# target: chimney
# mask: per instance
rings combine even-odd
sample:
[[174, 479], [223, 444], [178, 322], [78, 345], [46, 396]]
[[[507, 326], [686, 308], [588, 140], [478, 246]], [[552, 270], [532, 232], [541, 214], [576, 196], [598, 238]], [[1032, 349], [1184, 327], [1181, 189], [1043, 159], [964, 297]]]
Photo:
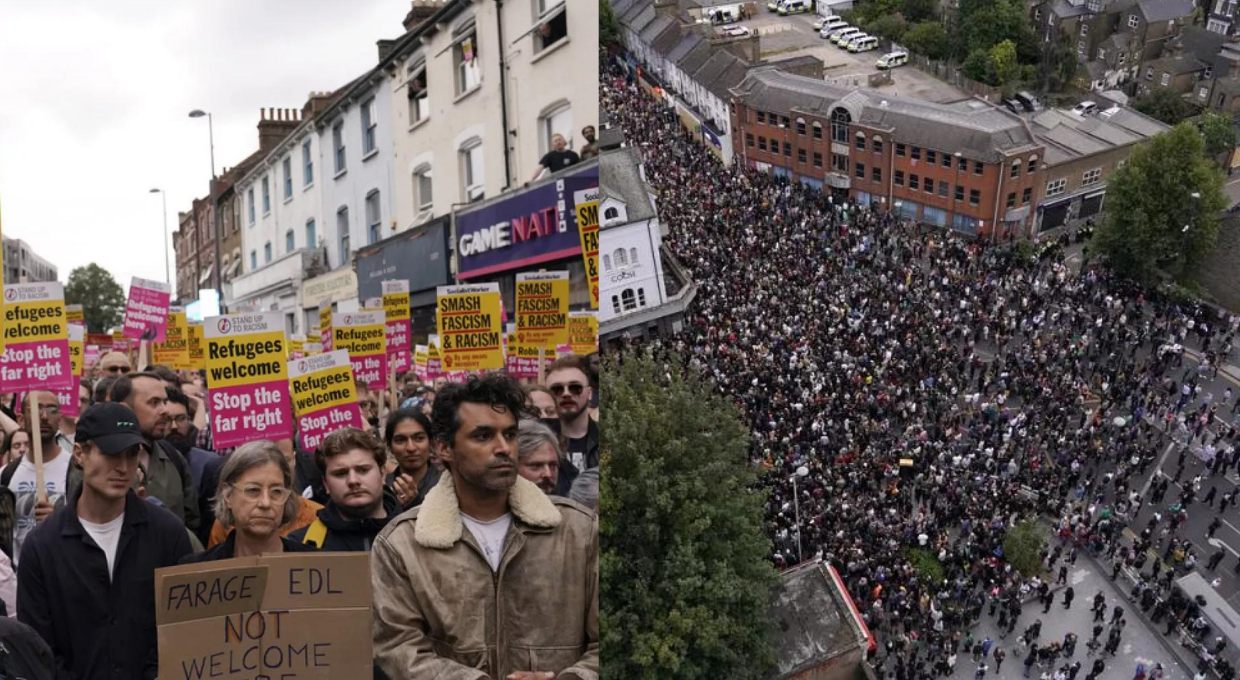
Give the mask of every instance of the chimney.
[[711, 40], [712, 46], [721, 48], [731, 53], [735, 56], [751, 64], [755, 64], [761, 61], [760, 37], [756, 32], [748, 36], [730, 37], [716, 37]]
[[299, 122], [291, 114], [291, 109], [262, 108], [260, 112], [260, 120], [257, 126], [259, 135], [259, 150], [266, 152], [273, 148], [298, 126]]
[[403, 21], [403, 25], [407, 33], [415, 30], [444, 6], [443, 0], [412, 0], [411, 10], [406, 16]]
[[306, 102], [300, 112], [300, 120], [308, 120], [315, 117], [327, 109], [331, 104], [333, 97], [333, 93], [329, 92], [312, 92], [308, 94]]
[[379, 61], [383, 61], [393, 50], [397, 41], [393, 39], [381, 39], [377, 41], [378, 55]]

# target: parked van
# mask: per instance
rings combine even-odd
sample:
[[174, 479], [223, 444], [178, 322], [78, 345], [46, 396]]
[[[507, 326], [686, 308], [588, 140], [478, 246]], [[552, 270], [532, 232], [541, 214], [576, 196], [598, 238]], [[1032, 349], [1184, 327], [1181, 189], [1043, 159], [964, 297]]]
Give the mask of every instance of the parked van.
[[881, 70], [888, 70], [906, 64], [908, 60], [908, 53], [903, 51], [894, 51], [880, 57], [876, 63], [876, 67]]
[[847, 48], [849, 52], [856, 53], [873, 50], [877, 48], [878, 44], [878, 38], [873, 36], [866, 36], [854, 38], [849, 44]]
[[840, 46], [845, 46], [852, 38], [864, 33], [861, 29], [853, 27], [841, 31], [835, 34], [831, 38], [832, 42]]
[[820, 30], [820, 36], [825, 39], [829, 37], [833, 32], [839, 29], [845, 28], [850, 26], [844, 19], [838, 16], [833, 16], [824, 20], [824, 22]]
[[782, 0], [778, 9], [780, 15], [786, 15], [802, 13], [813, 11], [813, 0]]
[[1034, 112], [1042, 108], [1041, 104], [1036, 97], [1027, 91], [1020, 91], [1016, 93], [1014, 98], [1029, 112]]

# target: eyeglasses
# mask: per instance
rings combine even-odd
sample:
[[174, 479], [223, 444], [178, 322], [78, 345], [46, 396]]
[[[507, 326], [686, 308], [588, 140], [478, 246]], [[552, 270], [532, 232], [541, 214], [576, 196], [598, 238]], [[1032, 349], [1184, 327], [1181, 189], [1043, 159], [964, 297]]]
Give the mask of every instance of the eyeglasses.
[[59, 413], [60, 409], [59, 405], [51, 404], [39, 404], [38, 409], [40, 413], [44, 413], [52, 415]]
[[185, 414], [173, 416], [172, 415], [171, 419], [174, 423], [179, 424], [185, 423], [189, 420], [189, 416]]
[[584, 389], [584, 385], [578, 382], [574, 382], [567, 385], [559, 384], [554, 384], [549, 386], [549, 390], [557, 397], [563, 395], [566, 390], [574, 396], [580, 396]]
[[116, 373], [127, 374], [131, 370], [128, 366], [120, 365], [112, 365], [114, 366], [105, 367], [104, 370], [111, 373]]
[[275, 503], [281, 503], [289, 496], [289, 489], [281, 487], [272, 487], [264, 489], [264, 487], [257, 485], [246, 485], [242, 487], [232, 487], [239, 490], [245, 498], [251, 501], [258, 501], [264, 496], [264, 490], [269, 499]]

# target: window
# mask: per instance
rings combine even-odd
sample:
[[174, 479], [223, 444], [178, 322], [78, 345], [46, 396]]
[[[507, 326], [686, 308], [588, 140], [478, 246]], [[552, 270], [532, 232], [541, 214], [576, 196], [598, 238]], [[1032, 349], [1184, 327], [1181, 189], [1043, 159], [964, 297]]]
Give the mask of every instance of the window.
[[264, 244], [264, 263], [270, 263], [272, 260], [272, 245], [269, 241]]
[[911, 160], [917, 161], [921, 159], [921, 148], [918, 146], [912, 146], [911, 151]]
[[290, 199], [292, 196], [292, 190], [293, 184], [291, 174], [291, 156], [286, 156], [282, 163], [282, 167], [284, 179], [284, 199]]
[[848, 142], [848, 129], [851, 122], [851, 117], [848, 111], [842, 107], [838, 107], [831, 112], [831, 135], [832, 141], [844, 143]]
[[871, 170], [871, 180], [876, 183], [882, 183], [882, 171], [880, 167], [873, 167]]
[[484, 184], [482, 148], [480, 140], [473, 140], [461, 149], [460, 153], [461, 175], [464, 198], [468, 202], [474, 202], [483, 199], [485, 195]]
[[755, 139], [753, 133], [745, 133], [746, 145], [752, 149], [755, 145]]
[[1057, 179], [1047, 183], [1046, 196], [1050, 197], [1056, 196], [1063, 193], [1066, 189], [1067, 179]]
[[865, 179], [866, 176], [864, 164], [860, 163], [856, 163], [854, 169], [854, 176], [859, 179]]
[[1199, 99], [1207, 99], [1208, 95], [1208, 87], [1200, 87], [1198, 94]]
[[930, 177], [923, 177], [923, 191], [929, 194], [933, 194], [934, 190], [934, 180]]
[[339, 235], [341, 259], [339, 264], [343, 265], [349, 262], [350, 255], [349, 250], [349, 212], [347, 206], [340, 208], [337, 213], [337, 231]]
[[1029, 158], [1027, 168], [1027, 174], [1033, 174], [1037, 171], [1038, 156], [1034, 155]]
[[949, 185], [946, 181], [940, 180], [938, 183], [938, 196], [943, 197], [948, 197], [949, 193]]
[[818, 121], [814, 121], [812, 125], [812, 137], [815, 139], [822, 139], [822, 125]]
[[1022, 197], [1021, 201], [1022, 205], [1028, 205], [1031, 200], [1032, 187], [1026, 187], [1022, 193]]
[[823, 166], [822, 154], [819, 152], [814, 152], [812, 157], [813, 159], [813, 166], [817, 168], [822, 168]]
[[622, 313], [622, 309], [620, 303], [619, 296], [613, 295], [611, 299], [613, 307], [613, 311], [616, 315]]
[[944, 152], [941, 155], [941, 167], [950, 169], [952, 165], [952, 157], [948, 153]]
[[619, 217], [619, 211], [616, 207], [612, 206], [607, 208], [604, 212], [604, 219], [608, 221], [620, 218]]
[[954, 201], [958, 202], [962, 202], [964, 199], [964, 187], [961, 185], [956, 185], [954, 195]]
[[262, 187], [262, 203], [263, 215], [265, 216], [269, 214], [271, 209], [269, 185], [269, 181], [268, 176], [264, 176], [261, 181]]
[[974, 161], [974, 165], [973, 172], [974, 175], [982, 175], [984, 166], [981, 161]]
[[910, 189], [916, 190], [920, 185], [920, 176], [917, 174], [909, 174], [909, 181], [908, 185]]
[[1118, 53], [1118, 64], [1121, 65], [1125, 64], [1126, 60], [1126, 53], [1122, 51]]
[[1170, 82], [1170, 73], [1164, 72], [1160, 79], [1160, 85], [1164, 87], [1168, 86]]
[[644, 288], [639, 288], [637, 292], [638, 292], [638, 302], [639, 306], [644, 307], [646, 306], [646, 299], [644, 291]]
[[883, 153], [883, 142], [882, 137], [876, 136], [871, 139], [871, 151], [875, 153]]
[[784, 128], [790, 128], [790, 120], [788, 116], [782, 116], [780, 126]]
[[423, 166], [416, 170], [413, 177], [414, 200], [416, 208], [419, 212], [431, 210], [433, 206], [433, 197], [432, 193], [433, 185], [432, 171], [430, 166]]
[[759, 136], [758, 139], [758, 149], [762, 151], [766, 151], [767, 149], [766, 138]]
[[968, 167], [968, 160], [958, 155], [957, 156], [957, 170], [961, 172], [967, 171]]
[[758, 110], [756, 112], [757, 122], [762, 124], [766, 124], [766, 115], [764, 111]]
[[792, 148], [790, 142], [786, 141], [783, 144], [783, 155], [790, 158], [792, 154], [791, 152]]
[[894, 170], [893, 181], [895, 186], [904, 187], [904, 172], [900, 170]]
[[1145, 78], [1147, 81], [1153, 79], [1154, 71], [1153, 67], [1148, 67], [1146, 73]]
[[1083, 36], [1088, 35], [1089, 25], [1086, 23], [1082, 22], [1080, 26], [1080, 34]]
[[567, 103], [553, 109], [540, 117], [540, 134], [544, 152], [553, 150], [552, 139], [555, 134], [562, 135], [567, 144], [567, 149], [573, 149], [573, 129], [571, 108]]
[[568, 4], [566, 0], [538, 0], [536, 5], [540, 15], [537, 20], [536, 28], [533, 32], [534, 36], [535, 53], [538, 53], [558, 43], [568, 36], [566, 10]]
[[476, 33], [475, 28], [471, 25], [456, 42], [453, 48], [454, 61], [456, 73], [456, 91], [458, 95], [466, 93], [477, 87], [480, 82], [481, 72], [478, 60]]
[[614, 260], [617, 267], [623, 268], [628, 266], [627, 252], [623, 248], [619, 248], [614, 251]]
[[1082, 185], [1088, 186], [1096, 183], [1100, 180], [1101, 168], [1093, 168], [1082, 174]]
[[249, 188], [247, 193], [248, 201], [248, 222], [252, 227], [255, 223], [256, 219], [255, 212], [255, 200], [253, 187]]
[[364, 156], [370, 153], [376, 149], [376, 140], [377, 114], [375, 104], [375, 98], [373, 96], [361, 105], [362, 152]]
[[976, 189], [969, 189], [969, 202], [970, 206], [975, 207], [979, 206], [980, 200], [980, 191]]
[[337, 122], [332, 129], [332, 134], [335, 166], [334, 170], [337, 175], [343, 173], [346, 168], [345, 142], [343, 136], [343, 122]]
[[1016, 199], [1016, 192], [1009, 192], [1006, 199], [1006, 208], [1011, 209], [1015, 207]]
[[629, 250], [630, 257], [629, 259], [629, 263], [631, 266], [635, 266], [639, 263], [638, 257], [638, 253], [637, 248], [633, 247]]
[[862, 133], [858, 132], [855, 136], [854, 143], [854, 148], [863, 152], [866, 148], [866, 136]]
[[313, 162], [311, 154], [311, 140], [308, 140], [303, 143], [302, 148], [303, 174], [303, 181], [305, 188], [313, 184]]
[[806, 135], [806, 125], [804, 119], [798, 117], [795, 122], [796, 124], [796, 134], [801, 135]]
[[848, 157], [841, 154], [832, 154], [832, 171], [845, 174], [848, 172]]
[[906, 147], [904, 143], [896, 143], [895, 148], [895, 155], [901, 157], [906, 156]]
[[381, 239], [381, 225], [380, 192], [377, 190], [372, 190], [366, 197], [365, 202], [366, 220], [369, 238], [368, 243], [372, 244]]
[[624, 311], [631, 311], [637, 308], [636, 296], [633, 289], [625, 289], [621, 294], [621, 299]]
[[937, 156], [936, 151], [927, 149], [926, 152], [926, 162], [929, 164], [933, 164], [937, 163]]
[[803, 164], [807, 162], [807, 153], [805, 149], [799, 148], [797, 149], [798, 163]]
[[251, 270], [257, 269], [257, 251], [252, 250], [250, 254], [250, 262]]
[[612, 267], [610, 255], [605, 254], [602, 256], [604, 268], [605, 271], [611, 271]]
[[1137, 28], [1138, 24], [1138, 16], [1135, 14], [1130, 14], [1128, 18], [1127, 24], [1129, 28]]
[[312, 218], [305, 223], [305, 242], [307, 248], [313, 248], [317, 247], [316, 228], [315, 220]]

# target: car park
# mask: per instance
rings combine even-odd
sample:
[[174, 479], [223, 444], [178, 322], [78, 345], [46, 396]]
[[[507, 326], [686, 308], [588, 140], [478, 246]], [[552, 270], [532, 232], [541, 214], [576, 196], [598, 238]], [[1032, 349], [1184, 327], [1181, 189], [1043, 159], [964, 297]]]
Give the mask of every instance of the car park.
[[846, 29], [835, 34], [831, 37], [832, 42], [839, 46], [844, 46], [854, 37], [864, 33], [861, 29], [853, 27], [853, 28]]

